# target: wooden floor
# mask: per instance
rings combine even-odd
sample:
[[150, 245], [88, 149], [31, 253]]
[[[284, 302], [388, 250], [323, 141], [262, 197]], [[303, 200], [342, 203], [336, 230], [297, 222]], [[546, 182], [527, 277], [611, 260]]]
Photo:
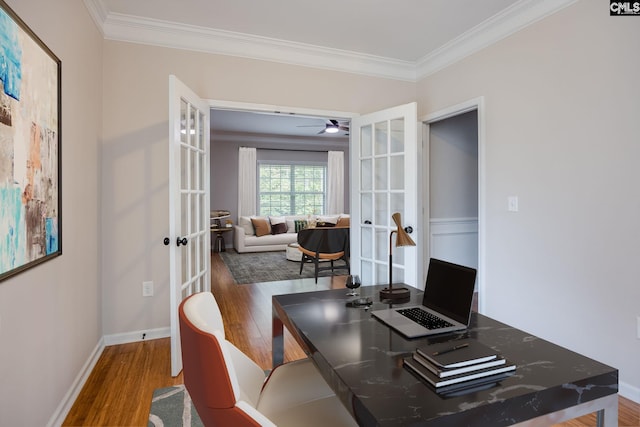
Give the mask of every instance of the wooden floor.
[[[104, 351], [67, 417], [63, 426], [146, 426], [152, 393], [155, 389], [182, 383], [182, 375], [172, 379], [170, 372], [170, 344], [168, 338], [107, 347]], [[344, 287], [344, 277], [320, 278], [316, 286], [312, 279], [256, 284], [236, 285], [218, 255], [214, 254], [212, 258], [212, 290], [220, 306], [225, 323], [226, 337], [251, 357], [264, 369], [271, 369], [271, 296], [277, 294]], [[640, 427], [640, 405], [620, 397], [619, 412], [619, 427]], [[290, 335], [285, 333], [285, 361], [293, 360], [304, 357], [304, 353]], [[560, 425], [566, 427], [596, 426], [595, 415], [589, 415]]]

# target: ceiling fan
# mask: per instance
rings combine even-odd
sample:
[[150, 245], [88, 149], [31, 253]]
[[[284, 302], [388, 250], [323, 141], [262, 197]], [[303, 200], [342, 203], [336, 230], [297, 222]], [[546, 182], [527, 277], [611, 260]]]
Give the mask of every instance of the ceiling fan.
[[337, 133], [340, 131], [346, 131], [348, 136], [349, 128], [349, 121], [340, 121], [333, 119], [327, 119], [324, 124], [312, 125], [301, 125], [296, 127], [320, 127], [324, 125], [324, 129], [320, 130], [317, 134], [322, 134], [326, 133], [333, 134]]

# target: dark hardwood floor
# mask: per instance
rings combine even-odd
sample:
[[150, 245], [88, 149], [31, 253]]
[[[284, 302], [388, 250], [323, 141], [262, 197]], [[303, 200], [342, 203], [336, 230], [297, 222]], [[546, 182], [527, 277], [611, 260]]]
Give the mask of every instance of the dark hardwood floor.
[[[152, 393], [155, 389], [182, 383], [182, 375], [174, 378], [170, 374], [170, 344], [168, 338], [107, 347], [104, 351], [64, 422], [63, 426], [146, 426]], [[212, 255], [212, 290], [219, 304], [224, 319], [227, 338], [252, 358], [264, 369], [271, 369], [271, 296], [277, 294], [344, 287], [344, 277], [320, 278], [317, 285], [310, 279], [241, 285], [236, 285], [217, 253]], [[640, 427], [640, 405], [620, 397], [619, 412], [619, 427]], [[285, 361], [306, 357], [304, 353], [292, 337], [285, 332]], [[560, 425], [566, 427], [596, 426], [595, 415], [589, 415]]]

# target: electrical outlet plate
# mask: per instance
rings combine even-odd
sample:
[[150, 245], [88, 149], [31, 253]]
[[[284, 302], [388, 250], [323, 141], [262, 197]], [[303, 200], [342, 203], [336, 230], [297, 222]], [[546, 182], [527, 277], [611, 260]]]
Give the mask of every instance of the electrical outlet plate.
[[146, 281], [142, 283], [142, 293], [143, 297], [148, 297], [153, 296], [154, 290], [152, 281]]

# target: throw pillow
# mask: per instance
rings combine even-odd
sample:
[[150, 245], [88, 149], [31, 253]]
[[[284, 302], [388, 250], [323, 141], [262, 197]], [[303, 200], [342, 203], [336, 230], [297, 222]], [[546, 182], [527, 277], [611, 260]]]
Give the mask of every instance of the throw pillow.
[[271, 227], [271, 234], [275, 235], [276, 234], [282, 234], [287, 232], [287, 228], [285, 216], [277, 217], [270, 216], [269, 219]]
[[251, 218], [252, 223], [254, 227], [256, 236], [259, 237], [270, 234], [269, 225], [266, 219], [260, 218]]
[[306, 229], [308, 225], [308, 222], [305, 220], [295, 220], [294, 223], [295, 227], [295, 231], [296, 233], [303, 229]]
[[336, 225], [336, 227], [350, 227], [350, 217], [340, 217]]
[[286, 223], [280, 223], [276, 224], [272, 224], [271, 229], [272, 234], [274, 235], [279, 234], [283, 234], [287, 232], [287, 228]]

